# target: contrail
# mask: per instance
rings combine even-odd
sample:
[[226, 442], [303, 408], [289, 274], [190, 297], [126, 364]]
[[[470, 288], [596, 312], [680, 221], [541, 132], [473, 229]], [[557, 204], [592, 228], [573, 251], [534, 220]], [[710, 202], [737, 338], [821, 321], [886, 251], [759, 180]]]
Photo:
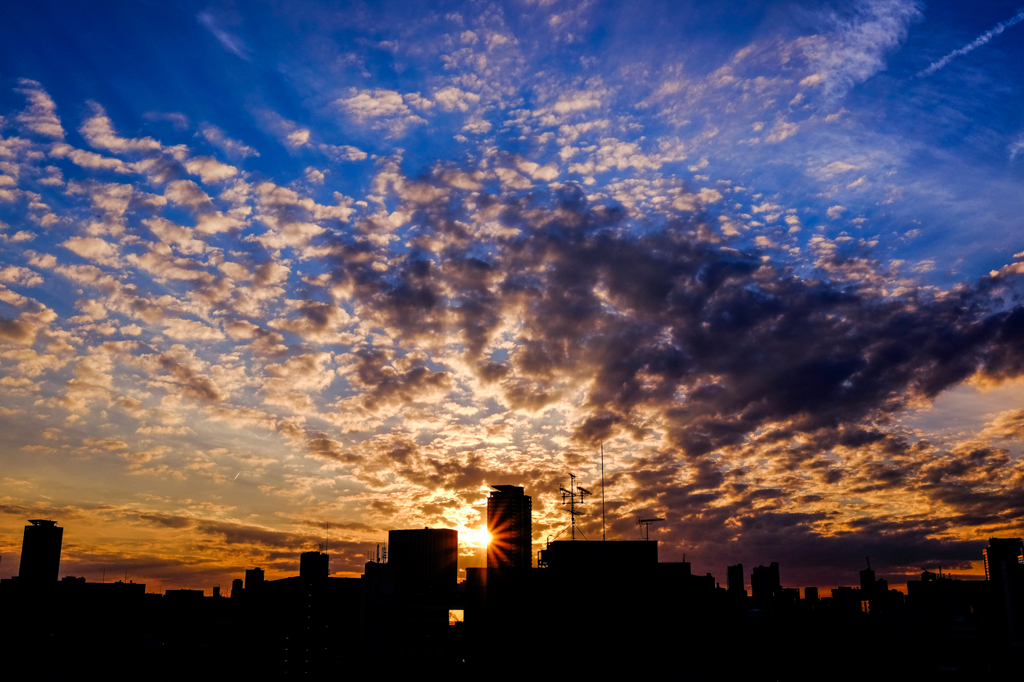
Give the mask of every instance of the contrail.
[[948, 54], [918, 73], [916, 77], [925, 77], [937, 71], [945, 66], [955, 58], [964, 55], [985, 44], [1008, 28], [1024, 20], [1024, 9], [1020, 9], [1018, 13], [1008, 20], [1000, 23], [968, 44]]

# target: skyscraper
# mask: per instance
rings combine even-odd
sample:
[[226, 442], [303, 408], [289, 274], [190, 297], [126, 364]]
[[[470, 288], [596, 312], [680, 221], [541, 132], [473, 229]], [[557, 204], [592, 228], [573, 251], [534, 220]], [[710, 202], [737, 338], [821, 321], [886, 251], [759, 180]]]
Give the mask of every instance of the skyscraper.
[[532, 498], [524, 494], [524, 488], [508, 485], [493, 486], [495, 491], [490, 494], [487, 505], [487, 526], [491, 539], [487, 549], [487, 569], [527, 569], [532, 567]]
[[746, 596], [746, 592], [744, 583], [743, 564], [732, 565], [727, 567], [727, 585], [729, 594], [733, 594]]
[[57, 521], [45, 520], [29, 520], [30, 525], [26, 526], [24, 530], [22, 551], [20, 559], [19, 580], [36, 583], [56, 582], [58, 578], [62, 542], [63, 528], [56, 526]]

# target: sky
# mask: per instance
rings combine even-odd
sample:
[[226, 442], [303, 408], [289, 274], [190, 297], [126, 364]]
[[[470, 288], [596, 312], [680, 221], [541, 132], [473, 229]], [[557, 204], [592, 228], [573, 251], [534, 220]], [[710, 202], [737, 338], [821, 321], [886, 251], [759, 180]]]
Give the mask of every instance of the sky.
[[[1024, 259], [1024, 9], [1007, 2], [569, 2], [286, 2], [17, 3], [0, 24], [0, 457], [0, 577], [16, 575], [22, 528], [30, 517], [55, 519], [65, 528], [61, 575], [120, 576], [158, 588], [226, 586], [247, 567], [263, 566], [271, 579], [297, 572], [297, 555], [329, 539], [332, 575], [355, 576], [388, 529], [431, 526], [460, 529], [462, 566], [481, 565], [488, 486], [521, 484], [533, 498], [535, 549], [569, 524], [558, 492], [571, 474], [596, 493], [603, 443], [608, 538], [637, 539], [637, 517], [662, 517], [651, 529], [663, 560], [684, 560], [724, 581], [725, 565], [779, 562], [785, 586], [854, 584], [867, 556], [878, 573], [898, 585], [927, 568], [978, 576], [986, 539], [1024, 534], [1024, 310], [1020, 303]], [[580, 526], [591, 542], [601, 534], [600, 505], [591, 497]]]

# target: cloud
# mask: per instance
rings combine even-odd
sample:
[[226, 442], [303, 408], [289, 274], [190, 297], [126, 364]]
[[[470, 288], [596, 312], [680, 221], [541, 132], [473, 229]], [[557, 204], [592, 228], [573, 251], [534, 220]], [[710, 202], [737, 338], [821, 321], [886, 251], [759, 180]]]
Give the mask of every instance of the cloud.
[[157, 151], [162, 150], [162, 145], [152, 138], [129, 139], [120, 137], [113, 131], [112, 123], [103, 108], [95, 103], [89, 103], [93, 110], [93, 115], [84, 122], [80, 129], [83, 136], [94, 148], [104, 149], [115, 153]]
[[831, 26], [829, 34], [806, 43], [805, 49], [813, 74], [804, 80], [805, 85], [820, 83], [830, 97], [840, 98], [853, 86], [866, 80], [885, 67], [885, 56], [906, 38], [910, 24], [922, 17], [919, 3], [915, 0], [868, 0], [848, 7], [849, 16], [830, 15], [826, 20]]
[[61, 245], [82, 258], [95, 261], [101, 264], [117, 267], [119, 263], [117, 246], [100, 238], [94, 237], [73, 237], [64, 241]]
[[1008, 145], [1007, 149], [1010, 159], [1013, 160], [1024, 150], [1024, 134], [1019, 136]]
[[1024, 10], [1020, 10], [1013, 17], [997, 24], [993, 28], [979, 36], [972, 42], [960, 48], [949, 53], [919, 72], [916, 77], [922, 78], [932, 74], [949, 64], [953, 59], [966, 54], [984, 45], [1007, 29], [1019, 23], [1024, 20]]
[[308, 143], [310, 135], [310, 131], [307, 129], [298, 129], [288, 134], [286, 138], [288, 145], [294, 147], [299, 147]]
[[16, 120], [31, 132], [60, 140], [64, 139], [64, 131], [59, 118], [56, 114], [56, 106], [53, 100], [38, 82], [26, 79], [20, 79], [18, 91], [25, 96], [29, 103], [29, 107], [17, 115]]
[[230, 138], [219, 128], [210, 124], [203, 124], [200, 128], [200, 132], [209, 143], [220, 149], [230, 156], [241, 158], [245, 158], [251, 156], [260, 156], [259, 152], [253, 148], [248, 146], [241, 142]]
[[238, 169], [233, 166], [221, 163], [212, 157], [204, 156], [191, 158], [184, 164], [190, 174], [199, 175], [203, 183], [214, 183], [221, 182], [238, 174]]
[[70, 145], [61, 143], [54, 146], [51, 150], [51, 155], [56, 158], [67, 158], [77, 165], [89, 169], [113, 170], [120, 173], [128, 173], [129, 169], [124, 162], [116, 158], [104, 157], [96, 153], [74, 148]]
[[225, 48], [237, 56], [245, 60], [249, 60], [249, 49], [246, 45], [239, 37], [223, 29], [212, 13], [205, 11], [199, 13], [196, 17], [199, 23], [209, 30], [221, 44]]
[[396, 91], [381, 89], [373, 89], [359, 90], [353, 89], [348, 97], [336, 100], [335, 104], [361, 123], [370, 121], [373, 128], [387, 130], [391, 136], [400, 136], [412, 125], [426, 124], [426, 120], [417, 115], [409, 108], [407, 101], [425, 101], [417, 95], [414, 99], [411, 95], [402, 95]]
[[780, 118], [774, 125], [766, 138], [766, 142], [771, 143], [778, 143], [796, 134], [799, 129], [799, 125], [794, 123], [788, 122]]
[[367, 159], [367, 153], [355, 147], [346, 145], [340, 146], [321, 144], [317, 147], [332, 160], [336, 162], [351, 161], [360, 161]]
[[480, 96], [471, 92], [465, 92], [453, 86], [449, 86], [434, 93], [434, 101], [445, 111], [451, 112], [457, 109], [463, 112], [467, 111], [471, 106], [479, 102]]
[[10, 266], [0, 269], [0, 282], [17, 284], [23, 286], [35, 286], [43, 284], [43, 279], [35, 272], [28, 268], [16, 266]]
[[177, 180], [168, 184], [163, 195], [174, 204], [185, 206], [194, 209], [208, 205], [212, 205], [210, 197], [194, 182], [190, 180]]

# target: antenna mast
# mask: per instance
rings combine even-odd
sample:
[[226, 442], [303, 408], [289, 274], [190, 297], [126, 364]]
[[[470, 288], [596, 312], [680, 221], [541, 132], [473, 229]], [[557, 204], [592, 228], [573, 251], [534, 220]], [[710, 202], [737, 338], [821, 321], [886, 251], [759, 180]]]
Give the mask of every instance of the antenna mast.
[[641, 538], [646, 541], [649, 541], [649, 531], [650, 525], [656, 522], [665, 520], [662, 518], [647, 518], [649, 519], [639, 518], [638, 520], [638, 524], [641, 528]]
[[601, 481], [602, 503], [602, 541], [606, 541], [606, 532], [605, 509], [605, 493], [604, 470], [604, 456], [603, 441], [601, 447]]
[[[575, 519], [577, 515], [584, 513], [576, 510], [576, 504], [583, 504], [584, 496], [593, 494], [589, 490], [575, 484], [576, 476], [570, 472], [570, 489], [559, 488], [562, 495], [562, 505], [568, 504], [570, 509], [571, 521], [570, 527], [571, 533], [571, 540], [575, 541], [575, 535], [578, 529]], [[580, 529], [580, 534], [586, 541], [586, 537]]]

